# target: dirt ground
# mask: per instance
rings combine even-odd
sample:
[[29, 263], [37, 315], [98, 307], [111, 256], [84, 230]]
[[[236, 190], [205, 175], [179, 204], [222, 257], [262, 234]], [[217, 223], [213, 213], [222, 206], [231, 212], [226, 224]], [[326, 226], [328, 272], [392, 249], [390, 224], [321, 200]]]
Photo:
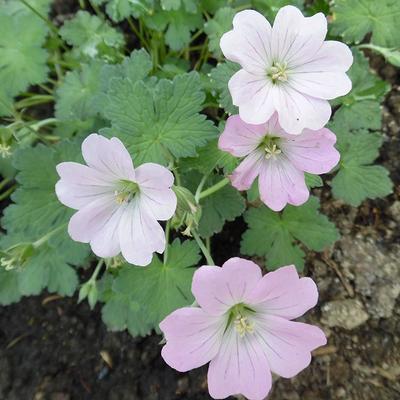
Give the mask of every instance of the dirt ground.
[[[322, 254], [308, 254], [306, 273], [317, 282], [320, 292], [320, 304], [304, 319], [322, 327], [328, 335], [328, 345], [316, 351], [311, 366], [292, 380], [280, 378], [276, 381], [269, 400], [395, 400], [400, 398], [400, 246], [400, 101], [399, 72], [376, 57], [371, 64], [393, 87], [384, 104], [384, 132], [386, 141], [382, 149], [380, 161], [390, 170], [396, 189], [394, 194], [383, 200], [365, 202], [357, 209], [330, 199], [329, 191], [322, 189], [315, 192], [321, 199], [323, 211], [339, 226], [342, 236], [334, 248]], [[77, 305], [77, 298], [57, 298], [44, 293], [41, 297], [27, 298], [15, 305], [0, 308], [0, 400], [142, 400], [209, 399], [206, 382], [206, 367], [184, 374], [178, 373], [166, 366], [160, 355], [160, 337], [133, 338], [126, 332], [108, 332], [101, 319], [99, 306], [91, 312], [87, 304]], [[238, 254], [240, 236], [245, 226], [242, 219], [228, 224], [214, 242], [217, 262], [222, 262], [227, 258]]]

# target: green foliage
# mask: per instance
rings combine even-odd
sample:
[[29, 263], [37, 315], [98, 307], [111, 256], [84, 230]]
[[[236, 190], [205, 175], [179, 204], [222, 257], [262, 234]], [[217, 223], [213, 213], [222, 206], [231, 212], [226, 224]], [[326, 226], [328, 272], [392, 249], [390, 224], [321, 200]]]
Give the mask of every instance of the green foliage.
[[397, 0], [383, 0], [379, 1], [363, 0], [336, 0], [333, 7], [334, 17], [334, 22], [332, 26], [332, 33], [342, 36], [347, 42], [353, 42], [358, 43], [362, 41], [368, 32], [372, 32], [371, 40], [374, 44], [385, 47], [391, 47], [398, 46], [400, 42], [400, 33], [397, 24], [398, 18], [400, 14], [400, 2]]
[[220, 232], [227, 221], [232, 221], [243, 213], [245, 209], [245, 200], [238, 191], [229, 185], [207, 197], [201, 202], [202, 208], [202, 216], [199, 225], [199, 232], [202, 237], [210, 237], [216, 233]]
[[227, 113], [232, 114], [238, 114], [238, 108], [232, 104], [232, 100], [229, 92], [228, 85], [229, 80], [235, 72], [236, 72], [241, 68], [238, 64], [227, 61], [227, 62], [219, 64], [217, 67], [212, 70], [210, 76], [211, 80], [211, 84], [215, 89], [215, 95], [217, 96], [221, 106]]
[[254, 256], [266, 257], [266, 265], [268, 269], [275, 269], [281, 266], [293, 264], [301, 271], [304, 266], [304, 252], [297, 242], [298, 241], [308, 249], [320, 251], [332, 244], [338, 239], [339, 235], [335, 225], [327, 219], [327, 217], [319, 213], [319, 200], [312, 196], [307, 203], [299, 207], [287, 206], [282, 213], [276, 213], [266, 207], [252, 208], [245, 213], [245, 220], [250, 228], [242, 236], [241, 250], [243, 254]]
[[220, 58], [222, 54], [219, 43], [222, 36], [225, 32], [229, 31], [232, 27], [232, 21], [236, 11], [229, 7], [219, 8], [214, 17], [214, 18], [205, 23], [204, 30], [207, 35], [209, 39], [209, 50], [213, 53], [215, 57]]
[[85, 11], [78, 11], [74, 18], [64, 23], [63, 27], [59, 31], [61, 36], [69, 45], [73, 46], [77, 57], [81, 54], [90, 58], [95, 58], [101, 55], [110, 55], [110, 49], [120, 49], [124, 44], [124, 39], [123, 35], [100, 18]]
[[264, 14], [272, 25], [274, 19], [279, 9], [287, 5], [291, 5], [303, 10], [304, 0], [252, 0], [253, 7]]
[[153, 8], [154, 0], [92, 0], [92, 3], [96, 5], [101, 5], [106, 4], [106, 11], [109, 17], [115, 22], [119, 22], [126, 18], [131, 16], [138, 17], [149, 14], [151, 15], [153, 12]]
[[378, 46], [371, 44], [366, 44], [359, 47], [370, 49], [382, 55], [386, 60], [388, 62], [397, 67], [400, 67], [400, 51], [394, 48], [387, 48]]
[[161, 80], [155, 85], [150, 85], [140, 81], [134, 83], [128, 79], [114, 79], [109, 94], [105, 114], [112, 123], [112, 129], [106, 133], [118, 136], [125, 144], [134, 157], [135, 162], [139, 164], [146, 161], [153, 161], [164, 165], [171, 161], [172, 156], [178, 158], [196, 155], [196, 148], [203, 145], [216, 136], [216, 127], [203, 115], [199, 114], [205, 96], [200, 87], [198, 74], [192, 73], [175, 76], [173, 81]]
[[7, 96], [14, 96], [27, 89], [29, 85], [41, 83], [46, 80], [48, 72], [48, 68], [46, 64], [48, 54], [42, 47], [45, 41], [48, 29], [45, 23], [37, 16], [29, 12], [16, 12], [11, 18], [7, 12], [7, 8], [0, 7], [0, 47], [1, 51], [0, 64], [0, 80], [1, 84], [0, 88], [1, 98]]
[[[73, 212], [61, 204], [55, 194], [54, 187], [58, 179], [55, 167], [59, 162], [67, 160], [77, 160], [80, 151], [77, 143], [64, 142], [50, 149], [42, 145], [36, 147], [19, 150], [15, 155], [14, 162], [16, 168], [20, 171], [17, 176], [17, 180], [20, 185], [12, 197], [14, 203], [6, 208], [2, 222], [3, 228], [7, 231], [7, 235], [1, 238], [1, 246], [4, 251], [20, 243], [37, 243], [33, 252], [22, 265], [13, 265], [14, 269], [3, 273], [10, 273], [15, 278], [7, 277], [10, 281], [18, 283], [18, 290], [19, 296], [37, 294], [46, 287], [51, 292], [55, 292], [65, 295], [72, 295], [78, 283], [77, 274], [72, 266], [80, 266], [88, 254], [87, 246], [73, 242], [67, 234], [67, 224]], [[16, 295], [10, 296], [3, 292], [0, 297], [5, 304], [16, 300]]]
[[154, 256], [151, 264], [145, 268], [129, 266], [124, 267], [115, 280], [112, 287], [114, 292], [121, 296], [130, 296], [137, 304], [144, 305], [143, 317], [153, 328], [157, 328], [159, 323], [171, 312], [178, 308], [192, 304], [194, 299], [191, 293], [191, 283], [195, 267], [200, 260], [199, 250], [197, 244], [193, 241], [188, 240], [181, 243], [178, 238], [168, 247], [168, 259], [165, 265], [158, 257]]

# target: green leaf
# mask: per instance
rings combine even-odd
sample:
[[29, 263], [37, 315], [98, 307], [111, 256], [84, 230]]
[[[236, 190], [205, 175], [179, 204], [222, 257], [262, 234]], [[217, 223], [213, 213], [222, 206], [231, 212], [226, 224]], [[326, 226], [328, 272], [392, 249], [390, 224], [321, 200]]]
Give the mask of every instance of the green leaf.
[[0, 64], [0, 77], [1, 87], [0, 92], [14, 96], [27, 89], [29, 85], [38, 84], [44, 82], [47, 77], [48, 69], [46, 64], [47, 58], [47, 52], [42, 47], [45, 41], [47, 34], [47, 26], [40, 18], [31, 13], [17, 13], [11, 17], [7, 14], [6, 9], [0, 8], [0, 47], [1, 51]]
[[400, 15], [400, 2], [397, 0], [383, 0], [379, 1], [361, 0], [336, 0], [333, 7], [334, 17], [334, 22], [332, 25], [332, 33], [343, 37], [345, 41], [358, 43], [362, 41], [368, 32], [372, 32], [371, 40], [374, 44], [385, 47], [392, 47], [397, 46], [400, 42], [400, 32], [398, 28], [398, 19]]
[[3, 89], [0, 89], [0, 117], [5, 116], [11, 116], [13, 113], [13, 107], [12, 96], [10, 96], [6, 93], [1, 90]]
[[124, 39], [123, 35], [100, 18], [85, 11], [78, 11], [74, 18], [65, 22], [59, 32], [62, 38], [70, 45], [74, 47], [77, 52], [90, 58], [94, 58], [106, 52], [108, 48], [120, 49], [124, 44]]
[[[106, 273], [99, 283], [99, 288], [101, 299], [105, 304], [102, 308], [102, 319], [109, 329], [113, 331], [121, 331], [127, 329], [132, 336], [142, 335], [143, 336], [148, 334], [152, 328], [152, 326], [147, 320], [146, 305], [137, 303], [130, 292], [126, 294], [113, 290], [113, 286], [119, 277], [114, 278], [111, 274]], [[125, 268], [132, 268], [132, 266], [128, 266]]]
[[14, 164], [19, 172], [16, 179], [20, 185], [12, 196], [13, 203], [5, 209], [2, 225], [7, 232], [1, 239], [1, 248], [6, 249], [19, 243], [28, 243], [35, 242], [49, 235], [48, 240], [36, 249], [23, 266], [16, 266], [19, 291], [24, 295], [37, 294], [46, 287], [50, 292], [57, 292], [63, 295], [72, 295], [78, 283], [77, 274], [71, 266], [80, 266], [88, 254], [88, 246], [71, 241], [67, 231], [67, 224], [73, 212], [58, 201], [54, 188], [58, 178], [55, 167], [58, 163], [68, 160], [80, 160], [80, 149], [78, 143], [64, 142], [51, 148], [40, 145], [34, 148], [28, 148], [20, 150], [15, 154]]
[[115, 22], [120, 22], [124, 19], [130, 17], [128, 16], [133, 16], [137, 18], [143, 15], [152, 14], [153, 12], [154, 0], [91, 0], [96, 5], [101, 5], [106, 3], [106, 11], [110, 18]]
[[0, 267], [0, 304], [4, 306], [20, 301], [21, 296], [18, 285], [18, 274], [15, 270], [7, 271]]
[[222, 63], [212, 70], [210, 75], [212, 87], [214, 87], [215, 91], [214, 95], [218, 97], [221, 107], [224, 108], [227, 113], [232, 114], [238, 114], [238, 108], [232, 104], [232, 100], [229, 91], [228, 86], [228, 82], [232, 75], [240, 69], [240, 65], [227, 61], [229, 62]]
[[378, 77], [375, 72], [372, 71], [369, 66], [369, 61], [360, 50], [353, 49], [354, 62], [348, 73], [352, 83], [352, 90], [348, 95], [339, 98], [332, 103], [337, 104], [342, 103], [346, 105], [351, 105], [356, 102], [367, 100], [376, 100], [381, 102], [386, 94], [390, 89], [390, 85]]
[[314, 175], [309, 173], [305, 173], [305, 181], [308, 188], [321, 187], [323, 186], [323, 182], [322, 178], [318, 175]]
[[113, 290], [122, 295], [130, 295], [138, 304], [145, 305], [147, 310], [147, 320], [155, 329], [161, 321], [169, 314], [178, 308], [192, 304], [194, 299], [191, 293], [191, 284], [196, 265], [200, 259], [199, 250], [196, 243], [188, 240], [181, 243], [178, 238], [168, 248], [168, 260], [165, 265], [158, 257], [153, 257], [152, 263], [145, 268], [130, 266], [126, 266], [120, 273], [113, 285]]
[[194, 0], [161, 0], [161, 5], [164, 10], [178, 10], [182, 7], [183, 7], [190, 13], [195, 13], [197, 10], [197, 2]]
[[338, 135], [338, 141], [337, 146], [341, 154], [340, 168], [339, 171], [332, 181], [332, 191], [334, 196], [341, 199], [354, 206], [358, 206], [367, 198], [373, 198], [384, 197], [392, 192], [393, 185], [389, 177], [389, 173], [384, 167], [380, 166], [371, 165], [379, 154], [379, 149], [382, 143], [382, 135], [361, 130], [353, 132], [343, 132]]
[[202, 214], [199, 225], [199, 234], [204, 237], [209, 237], [221, 231], [226, 221], [232, 221], [243, 213], [245, 209], [245, 201], [242, 195], [235, 189], [231, 186], [226, 186], [213, 194], [207, 197], [201, 202], [202, 208]]
[[201, 90], [198, 73], [193, 72], [176, 76], [173, 81], [161, 80], [153, 87], [141, 81], [134, 83], [128, 79], [113, 79], [108, 98], [108, 104], [105, 110], [105, 114], [112, 123], [112, 129], [106, 133], [118, 136], [127, 147], [133, 156], [136, 163], [151, 161], [166, 165], [174, 157], [186, 157], [196, 155], [196, 149], [216, 137], [216, 127], [200, 113], [204, 99], [204, 94]]
[[232, 27], [232, 21], [236, 11], [229, 7], [223, 7], [216, 12], [215, 17], [204, 24], [204, 30], [207, 35], [209, 39], [209, 45], [208, 45], [210, 52], [212, 52], [216, 58], [221, 58], [222, 54], [219, 43], [222, 36], [225, 32], [229, 31]]
[[370, 49], [382, 55], [388, 62], [397, 67], [400, 67], [400, 50], [393, 48], [387, 48], [378, 46], [371, 44], [367, 44], [359, 46], [361, 48], [365, 48]]
[[297, 240], [310, 250], [320, 251], [332, 244], [339, 238], [339, 234], [334, 224], [329, 221], [326, 216], [319, 213], [319, 200], [315, 197], [311, 197], [308, 202], [299, 207], [287, 206], [282, 213], [276, 213], [266, 207], [254, 208], [249, 209], [245, 214], [245, 219], [249, 227], [247, 231], [243, 234], [241, 246], [241, 251], [245, 254], [253, 256], [262, 256], [266, 257], [266, 265], [268, 269], [275, 269], [282, 266], [290, 264], [295, 264], [298, 269], [302, 270], [304, 266], [304, 253], [297, 243]]
[[148, 27], [159, 32], [165, 32], [165, 42], [172, 50], [177, 51], [181, 50], [190, 43], [191, 36], [191, 32], [201, 28], [203, 25], [203, 19], [201, 13], [195, 13], [189, 12], [183, 6], [178, 10], [173, 10], [169, 11], [157, 8], [154, 15], [146, 16], [144, 17], [144, 21], [147, 26]]
[[274, 20], [277, 13], [281, 8], [287, 5], [291, 5], [303, 10], [304, 0], [253, 0], [252, 3], [254, 8], [263, 13], [272, 25], [273, 20]]

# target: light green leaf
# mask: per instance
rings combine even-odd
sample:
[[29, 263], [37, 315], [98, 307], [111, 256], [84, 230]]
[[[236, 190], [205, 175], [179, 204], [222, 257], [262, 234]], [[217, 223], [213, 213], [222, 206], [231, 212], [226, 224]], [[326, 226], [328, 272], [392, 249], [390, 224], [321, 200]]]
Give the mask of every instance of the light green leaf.
[[318, 175], [314, 175], [309, 173], [305, 173], [305, 181], [308, 188], [321, 187], [323, 186], [323, 182], [322, 178]]
[[363, 0], [336, 0], [333, 7], [334, 17], [334, 22], [332, 25], [332, 33], [343, 37], [345, 41], [358, 43], [363, 40], [367, 33], [372, 32], [371, 40], [374, 44], [385, 47], [391, 47], [398, 46], [400, 42], [400, 32], [398, 28], [398, 19], [400, 15], [400, 2], [397, 0], [383, 0], [379, 1]]
[[157, 328], [159, 323], [169, 314], [178, 308], [192, 304], [194, 299], [191, 293], [191, 284], [196, 265], [200, 259], [199, 249], [194, 241], [187, 240], [182, 243], [177, 239], [169, 246], [168, 253], [168, 260], [165, 265], [158, 257], [154, 256], [151, 264], [145, 268], [130, 266], [125, 266], [113, 284], [113, 290], [122, 295], [130, 295], [138, 304], [145, 305], [147, 309], [147, 320], [153, 327]]
[[212, 87], [216, 88], [214, 94], [218, 99], [222, 108], [224, 108], [227, 113], [232, 114], [238, 114], [238, 108], [232, 104], [232, 100], [229, 91], [228, 86], [228, 82], [232, 75], [240, 69], [240, 65], [227, 61], [229, 62], [222, 63], [212, 70], [210, 75]]
[[400, 50], [399, 50], [395, 48], [387, 48], [378, 46], [371, 44], [365, 44], [358, 47], [363, 48], [365, 48], [370, 49], [382, 55], [388, 62], [397, 67], [400, 67]]
[[104, 54], [108, 48], [120, 49], [124, 44], [124, 39], [123, 35], [100, 18], [85, 11], [78, 11], [74, 18], [65, 22], [59, 32], [62, 38], [70, 45], [74, 47], [76, 51], [90, 58], [95, 58], [99, 55]]
[[[0, 0], [0, 8], [3, 8], [4, 11], [10, 15], [20, 14], [31, 15], [33, 14], [32, 10], [27, 7], [22, 1], [18, 0]], [[27, 0], [27, 3], [34, 9], [39, 12], [43, 15], [47, 15], [50, 10], [50, 5], [53, 0]]]
[[202, 214], [199, 225], [199, 234], [204, 237], [209, 237], [221, 231], [226, 221], [232, 221], [243, 213], [245, 209], [245, 201], [242, 195], [230, 185], [223, 188], [211, 195], [207, 197], [201, 202], [202, 210]]
[[221, 38], [224, 33], [232, 29], [232, 21], [236, 11], [229, 7], [223, 7], [218, 10], [215, 15], [214, 18], [205, 23], [204, 30], [207, 35], [209, 39], [209, 50], [213, 53], [215, 57], [220, 58], [222, 54], [219, 43]]
[[0, 267], [0, 305], [8, 305], [19, 301], [21, 297], [21, 294], [19, 290], [18, 283], [18, 277], [17, 272], [13, 270], [11, 271], [7, 271]]
[[204, 145], [216, 136], [217, 131], [214, 125], [203, 115], [199, 114], [204, 100], [204, 94], [201, 90], [198, 73], [193, 72], [176, 76], [173, 81], [161, 80], [153, 87], [141, 81], [134, 83], [127, 79], [113, 79], [108, 98], [108, 105], [105, 110], [105, 114], [112, 123], [112, 129], [106, 133], [118, 136], [127, 147], [133, 156], [136, 163], [151, 161], [166, 165], [173, 157], [182, 157], [195, 156], [197, 148]]
[[101, 5], [106, 3], [106, 11], [110, 18], [115, 22], [120, 22], [124, 19], [130, 16], [138, 17], [149, 14], [149, 15], [153, 14], [154, 0], [91, 0], [96, 5]]
[[299, 207], [287, 206], [281, 214], [274, 212], [266, 207], [254, 208], [249, 209], [245, 214], [245, 219], [249, 227], [242, 237], [241, 250], [244, 254], [250, 255], [262, 256], [266, 257], [266, 265], [268, 269], [275, 269], [284, 265], [293, 264], [301, 271], [304, 266], [304, 251], [298, 246], [297, 241], [301, 242], [304, 246], [312, 250], [321, 251], [326, 247], [332, 244], [338, 239], [339, 235], [335, 225], [328, 220], [327, 217], [319, 213], [319, 202], [317, 198], [311, 197], [307, 203]]
[[182, 6], [190, 13], [195, 13], [197, 10], [197, 2], [194, 0], [161, 0], [161, 7], [165, 10], [179, 10]]

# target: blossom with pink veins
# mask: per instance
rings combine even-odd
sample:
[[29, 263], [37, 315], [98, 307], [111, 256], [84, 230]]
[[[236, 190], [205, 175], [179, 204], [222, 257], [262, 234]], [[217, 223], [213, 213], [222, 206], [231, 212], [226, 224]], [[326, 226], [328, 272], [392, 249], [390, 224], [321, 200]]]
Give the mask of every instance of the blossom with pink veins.
[[349, 69], [353, 61], [353, 56], [347, 45], [337, 41], [324, 41], [327, 31], [327, 20], [323, 14], [319, 13], [311, 17], [305, 17], [295, 6], [285, 6], [278, 11], [273, 28], [263, 15], [253, 10], [247, 10], [237, 13], [233, 20], [233, 29], [222, 36], [220, 43], [221, 50], [227, 59], [241, 65], [242, 69], [233, 75], [228, 84], [234, 104], [239, 107], [239, 113], [243, 121], [253, 124], [260, 124], [266, 122], [276, 110], [280, 124], [289, 134], [300, 134], [304, 128], [316, 130], [321, 128], [330, 120], [331, 108], [328, 100], [347, 94], [351, 90], [352, 84], [345, 72]]
[[209, 362], [208, 377], [209, 394], [215, 399], [222, 399], [232, 395], [241, 394], [251, 400], [262, 400], [267, 396], [272, 384], [271, 372], [286, 378], [292, 378], [311, 363], [311, 351], [326, 344], [326, 337], [322, 330], [315, 326], [290, 320], [300, 316], [316, 305], [318, 298], [318, 291], [313, 279], [299, 277], [294, 266], [286, 266], [262, 276], [261, 270], [254, 262], [239, 258], [231, 258], [220, 267], [214, 266], [203, 266], [195, 272], [192, 285], [192, 291], [199, 307], [187, 307], [176, 310], [161, 322], [160, 327], [166, 339], [166, 343], [162, 350], [162, 356], [168, 365], [179, 371], [184, 372], [201, 366]]
[[329, 173], [339, 161], [341, 155], [335, 148], [336, 137], [327, 127], [316, 131], [306, 129], [299, 135], [291, 135], [286, 133], [279, 124], [277, 114], [275, 114], [265, 124], [255, 125], [245, 123], [238, 114], [228, 118], [225, 128], [219, 139], [218, 145], [221, 150], [226, 151], [237, 157], [245, 157], [230, 177], [233, 186], [239, 190], [246, 190], [250, 188], [254, 180], [258, 177], [258, 183], [261, 200], [274, 211], [281, 211], [287, 203], [298, 206], [306, 202], [309, 197], [309, 191], [306, 185], [304, 172], [315, 174]]
[[78, 210], [69, 221], [68, 232], [72, 239], [79, 242], [89, 243], [94, 253], [100, 257], [113, 257], [121, 253], [128, 262], [137, 265], [144, 266], [150, 263], [154, 252], [163, 253], [166, 243], [163, 229], [157, 221], [170, 219], [175, 212], [177, 201], [176, 196], [171, 187], [174, 181], [174, 176], [166, 167], [153, 163], [146, 163], [134, 168], [131, 156], [120, 140], [114, 137], [109, 139], [97, 134], [91, 134], [82, 142], [82, 154], [87, 165], [71, 162], [62, 162], [56, 166], [60, 179], [56, 185], [56, 193], [59, 200], [66, 206]]

